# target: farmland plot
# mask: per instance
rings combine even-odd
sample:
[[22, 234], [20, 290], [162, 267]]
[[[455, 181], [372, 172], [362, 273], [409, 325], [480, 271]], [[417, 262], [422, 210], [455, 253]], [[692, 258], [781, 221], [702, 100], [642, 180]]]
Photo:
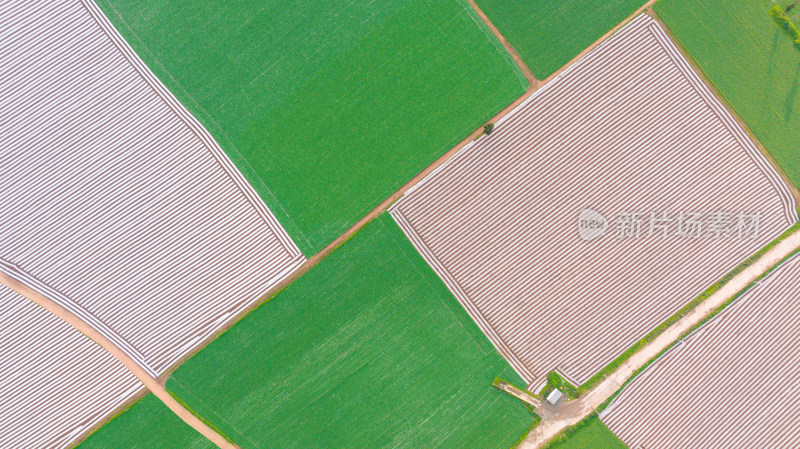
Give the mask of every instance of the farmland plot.
[[497, 124], [496, 131], [466, 147], [389, 209], [408, 237], [500, 351], [534, 390], [543, 385], [545, 375], [554, 369], [576, 384], [581, 384], [737, 264], [778, 235], [797, 219], [791, 194], [775, 172], [729, 114], [709, 92], [653, 19], [641, 15], [542, 89]]
[[684, 449], [709, 448], [796, 448], [800, 443], [800, 416], [798, 386], [798, 368], [800, 364], [800, 335], [797, 331], [800, 314], [797, 299], [800, 294], [800, 258], [795, 257], [760, 282], [717, 316], [675, 346], [630, 383], [605, 411], [601, 418], [629, 447]]
[[518, 67], [464, 0], [98, 0], [99, 5], [146, 63], [189, 110], [200, 119], [238, 166], [306, 255], [315, 254], [469, 133], [524, 93], [527, 83]]
[[103, 420], [113, 411], [143, 388], [136, 378], [118, 361], [96, 344], [56, 317], [5, 286], [0, 284], [0, 378], [0, 448], [66, 448], [76, 438]]
[[0, 6], [0, 41], [5, 42], [0, 62], [3, 71], [0, 93], [0, 212], [0, 270], [42, 292], [101, 331], [152, 374], [158, 374], [246, 307], [305, 260], [269, 211], [209, 135], [144, 67], [91, 1], [66, 0], [40, 3], [14, 2]]
[[177, 369], [166, 385], [169, 390], [216, 424], [243, 449], [344, 448], [509, 449], [532, 423], [533, 417], [517, 400], [490, 386], [496, 376], [517, 384], [521, 381], [414, 250], [388, 215], [382, 215], [270, 301], [262, 305]]

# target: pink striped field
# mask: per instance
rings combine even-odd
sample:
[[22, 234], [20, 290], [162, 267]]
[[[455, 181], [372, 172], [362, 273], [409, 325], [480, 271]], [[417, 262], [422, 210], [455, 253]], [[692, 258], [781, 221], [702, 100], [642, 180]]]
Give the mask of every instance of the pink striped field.
[[58, 318], [4, 286], [0, 284], [0, 424], [0, 447], [9, 449], [40, 448], [59, 449], [67, 447], [79, 436], [104, 420], [111, 413], [144, 387], [121, 363], [99, 346]]
[[[583, 383], [715, 281], [797, 221], [793, 195], [739, 125], [702, 82], [656, 21], [643, 14], [605, 41], [498, 122], [492, 134], [473, 141], [399, 200], [389, 211], [405, 233], [501, 353], [535, 391], [542, 386], [546, 373], [555, 370], [577, 385]], [[593, 239], [578, 233], [579, 218], [583, 224], [601, 228], [605, 219], [605, 233]]]
[[800, 292], [800, 258], [795, 257], [760, 282], [720, 314], [670, 350], [630, 383], [601, 415], [603, 422], [632, 449], [699, 449], [767, 448], [776, 449], [800, 447], [800, 413], [799, 400], [800, 334], [796, 331], [800, 318], [800, 307], [795, 306]]
[[125, 43], [91, 0], [55, 0], [43, 2], [0, 2], [0, 205], [0, 270], [42, 292], [105, 334], [153, 375], [160, 374], [306, 260], [271, 213], [205, 129], [172, 96]]

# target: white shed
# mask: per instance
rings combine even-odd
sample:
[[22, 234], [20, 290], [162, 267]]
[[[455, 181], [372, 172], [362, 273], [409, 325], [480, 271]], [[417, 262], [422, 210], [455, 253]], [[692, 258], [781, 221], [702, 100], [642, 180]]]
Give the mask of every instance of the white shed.
[[550, 392], [546, 398], [547, 402], [554, 405], [561, 399], [563, 395], [561, 391], [557, 389], [555, 389]]

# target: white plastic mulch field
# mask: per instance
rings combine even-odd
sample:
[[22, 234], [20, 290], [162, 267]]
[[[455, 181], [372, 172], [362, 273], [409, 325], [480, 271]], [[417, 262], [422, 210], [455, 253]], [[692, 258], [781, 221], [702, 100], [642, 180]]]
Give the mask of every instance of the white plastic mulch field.
[[398, 201], [389, 211], [409, 238], [499, 350], [534, 390], [542, 386], [546, 373], [555, 370], [580, 385], [735, 266], [786, 230], [797, 218], [791, 192], [741, 128], [705, 86], [654, 19], [642, 15], [631, 22], [499, 121], [491, 134], [472, 142]]
[[58, 318], [4, 286], [0, 284], [0, 424], [0, 448], [66, 448], [79, 436], [104, 420], [112, 412], [144, 387], [121, 363], [99, 346]]
[[152, 75], [90, 0], [58, 0], [43, 2], [6, 2], [0, 5], [0, 157], [0, 269], [45, 294], [105, 334], [153, 375], [161, 373], [306, 260], [277, 221], [207, 132]]

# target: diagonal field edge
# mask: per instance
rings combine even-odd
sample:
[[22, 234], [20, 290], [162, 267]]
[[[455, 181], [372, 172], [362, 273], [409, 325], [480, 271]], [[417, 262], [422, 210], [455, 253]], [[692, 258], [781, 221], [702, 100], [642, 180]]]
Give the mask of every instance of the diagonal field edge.
[[117, 31], [93, 0], [80, 0], [81, 3], [111, 41], [142, 78], [175, 114], [182, 120], [203, 143], [213, 157], [255, 209], [288, 253], [294, 257], [303, 256], [299, 249], [291, 239], [270, 210], [220, 147], [210, 134], [169, 91], [144, 63]]
[[536, 378], [495, 331], [486, 319], [471, 302], [466, 294], [454, 278], [430, 251], [417, 233], [395, 205], [389, 208], [389, 213], [412, 244], [440, 277], [467, 312], [496, 348], [510, 364], [513, 368], [528, 385]]

